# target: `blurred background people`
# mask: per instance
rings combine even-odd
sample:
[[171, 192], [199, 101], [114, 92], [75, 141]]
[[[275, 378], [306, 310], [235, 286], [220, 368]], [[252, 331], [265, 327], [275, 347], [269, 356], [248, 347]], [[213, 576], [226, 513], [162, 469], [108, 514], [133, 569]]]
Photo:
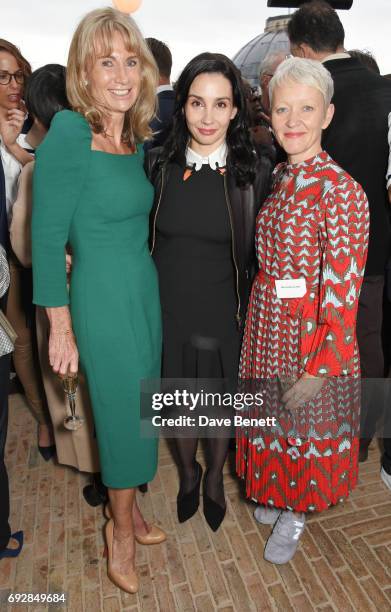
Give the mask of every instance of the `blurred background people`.
[[[31, 73], [30, 65], [13, 43], [0, 39], [0, 150], [4, 183], [3, 199], [0, 203], [0, 230], [3, 236], [3, 244], [9, 247], [8, 227], [12, 218], [12, 210], [16, 198], [20, 173], [24, 165], [33, 159], [27, 139], [31, 124], [30, 120], [26, 121], [26, 111], [23, 99], [25, 81]], [[13, 359], [14, 368], [24, 391], [28, 405], [38, 424], [38, 450], [46, 461], [55, 454], [55, 448], [51, 424], [42, 382], [37, 350], [35, 330], [35, 313], [32, 301], [32, 281], [31, 270], [23, 268], [14, 253], [10, 251], [9, 255], [10, 277], [10, 286], [7, 297], [6, 314], [17, 334], [14, 348]], [[5, 223], [4, 211], [6, 207], [7, 225]]]
[[259, 78], [261, 91], [260, 104], [260, 108], [253, 126], [250, 130], [254, 141], [258, 146], [262, 146], [269, 150], [269, 155], [274, 165], [283, 161], [287, 161], [285, 153], [278, 144], [273, 134], [271, 126], [269, 90], [269, 83], [279, 65], [287, 56], [283, 53], [271, 53], [263, 61], [261, 65]]
[[[250, 140], [245, 95], [240, 74], [230, 59], [220, 54], [204, 53], [192, 59], [183, 70], [176, 84], [176, 95], [172, 130], [163, 150], [154, 149], [148, 153], [147, 163], [150, 178], [155, 187], [155, 203], [151, 217], [151, 250], [158, 270], [163, 319], [163, 347], [162, 378], [225, 379], [236, 382], [241, 338], [251, 280], [255, 265], [253, 244], [255, 216], [265, 197], [269, 187], [270, 163], [267, 158], [258, 159]], [[204, 515], [211, 529], [217, 530], [224, 517], [226, 509], [223, 479], [223, 468], [227, 456], [229, 437], [209, 437], [207, 441], [206, 465], [207, 469], [203, 482]], [[178, 520], [182, 523], [192, 517], [198, 509], [202, 469], [196, 458], [199, 438], [175, 438], [180, 481], [177, 503]]]
[[169, 47], [163, 42], [157, 39], [151, 37], [145, 39], [158, 67], [159, 75], [158, 87], [156, 91], [158, 104], [156, 114], [151, 123], [151, 128], [154, 133], [152, 139], [146, 142], [144, 146], [144, 150], [163, 145], [167, 138], [171, 127], [175, 96], [171, 82], [172, 56]]
[[349, 56], [358, 60], [363, 65], [368, 69], [377, 74], [380, 75], [380, 69], [375, 58], [370, 51], [366, 50], [349, 50], [348, 52]]
[[286, 58], [286, 54], [282, 53], [273, 53], [266, 56], [261, 65], [259, 78], [261, 90], [261, 100], [263, 113], [263, 117], [270, 127], [271, 124], [271, 109], [269, 91], [269, 84], [278, 67]]
[[[54, 371], [64, 376], [74, 376], [78, 369], [78, 356], [87, 379], [95, 423], [103, 482], [109, 489], [110, 504], [106, 512], [110, 517], [105, 527], [108, 560], [107, 573], [110, 580], [126, 592], [137, 593], [139, 583], [135, 565], [135, 543], [156, 544], [167, 539], [162, 530], [145, 522], [136, 502], [135, 489], [138, 485], [153, 480], [157, 466], [157, 439], [140, 438], [140, 379], [159, 378], [161, 358], [161, 314], [156, 270], [148, 250], [148, 222], [154, 193], [143, 169], [143, 142], [152, 134], [149, 125], [154, 113], [157, 70], [153, 58], [135, 22], [125, 14], [110, 8], [91, 11], [82, 19], [72, 39], [67, 66], [67, 95], [73, 111], [64, 110], [55, 115], [48, 133], [37, 152], [34, 175], [32, 234], [35, 303], [45, 307], [50, 322], [49, 359]], [[69, 242], [72, 252], [72, 270], [69, 294], [66, 282], [65, 247]]]
[[[7, 557], [17, 557], [21, 550], [23, 545], [23, 532], [19, 531], [11, 535], [9, 520], [10, 505], [8, 476], [4, 458], [7, 434], [8, 418], [8, 394], [11, 356], [13, 348], [13, 343], [7, 332], [2, 326], [0, 321], [0, 501], [0, 559]], [[9, 286], [9, 270], [5, 251], [4, 247], [0, 243], [0, 298], [4, 296]]]
[[[386, 264], [390, 248], [390, 214], [385, 179], [389, 151], [387, 140], [387, 120], [391, 105], [391, 82], [368, 69], [358, 59], [351, 57], [344, 47], [345, 32], [337, 12], [322, 0], [315, 0], [305, 4], [293, 14], [288, 26], [292, 55], [321, 61], [331, 74], [334, 82], [335, 91], [334, 95], [335, 115], [333, 121], [324, 133], [322, 143], [324, 148], [336, 162], [350, 174], [363, 188], [368, 198], [370, 211], [370, 228], [368, 254], [363, 284], [361, 289], [357, 320], [357, 336], [360, 353], [361, 375], [364, 379], [362, 403], [362, 424], [360, 450], [360, 460], [364, 461], [368, 454], [368, 449], [384, 405], [384, 385], [378, 383], [384, 375], [384, 357], [382, 343], [383, 297]], [[384, 440], [385, 452], [382, 463], [382, 475], [391, 489], [391, 439]], [[387, 405], [387, 411], [391, 410], [391, 405]]]
[[[48, 360], [48, 347], [49, 323], [44, 308], [36, 307], [38, 349], [44, 387], [54, 434], [58, 463], [71, 466], [81, 471], [96, 473], [100, 470], [88, 394], [85, 383], [81, 380], [78, 387], [76, 399], [78, 412], [85, 421], [85, 426], [76, 432], [67, 431], [63, 424], [67, 409], [64, 392], [61, 381], [53, 372]], [[25, 103], [30, 118], [33, 122], [26, 140], [32, 149], [36, 149], [44, 139], [56, 113], [69, 107], [66, 92], [65, 78], [66, 76], [65, 67], [57, 64], [49, 64], [34, 71], [27, 81], [25, 89]], [[20, 175], [18, 194], [13, 207], [13, 213], [10, 228], [10, 238], [13, 251], [21, 265], [31, 272], [31, 240], [32, 188], [34, 165], [33, 161], [24, 166]], [[68, 270], [70, 273], [70, 256], [68, 255]]]
[[[237, 472], [245, 481], [247, 496], [260, 504], [254, 516], [261, 523], [275, 525], [264, 550], [265, 559], [276, 564], [287, 563], [294, 555], [305, 526], [306, 512], [321, 511], [347, 498], [357, 481], [358, 465], [358, 432], [354, 425], [358, 423], [359, 405], [356, 395], [343, 385], [340, 392], [338, 377], [355, 378], [360, 376], [355, 328], [358, 300], [366, 258], [369, 220], [367, 199], [361, 187], [322, 150], [321, 137], [333, 117], [333, 81], [327, 70], [318, 62], [292, 58], [281, 63], [270, 83], [273, 131], [289, 160], [275, 169], [272, 191], [257, 216], [256, 245], [259, 268], [251, 293], [240, 359], [240, 378], [252, 382], [260, 379], [270, 381], [271, 391], [265, 394], [266, 415], [278, 417], [275, 430], [248, 426], [238, 431]], [[278, 377], [286, 386], [282, 397], [277, 391]], [[286, 279], [291, 287], [278, 286]]]

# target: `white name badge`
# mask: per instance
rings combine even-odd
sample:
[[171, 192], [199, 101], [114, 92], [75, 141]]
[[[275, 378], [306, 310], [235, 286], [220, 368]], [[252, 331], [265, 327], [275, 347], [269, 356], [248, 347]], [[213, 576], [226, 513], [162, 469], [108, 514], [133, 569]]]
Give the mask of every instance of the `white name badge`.
[[281, 299], [288, 298], [300, 298], [304, 296], [306, 292], [306, 282], [305, 278], [301, 278], [297, 279], [285, 279], [275, 280], [276, 289], [277, 297]]

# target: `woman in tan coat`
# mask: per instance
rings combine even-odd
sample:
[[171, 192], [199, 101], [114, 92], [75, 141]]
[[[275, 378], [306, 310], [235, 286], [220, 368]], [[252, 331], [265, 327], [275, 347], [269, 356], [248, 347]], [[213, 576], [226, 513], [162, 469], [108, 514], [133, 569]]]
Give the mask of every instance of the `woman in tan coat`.
[[[72, 466], [81, 471], [90, 472], [99, 472], [99, 465], [89, 398], [84, 380], [80, 380], [76, 398], [77, 413], [84, 418], [84, 426], [76, 431], [70, 432], [64, 428], [63, 421], [67, 410], [64, 393], [60, 379], [54, 374], [48, 360], [48, 343], [49, 325], [44, 308], [36, 307], [36, 316], [38, 348], [44, 386], [53, 427], [58, 459], [59, 463]], [[29, 133], [29, 143], [35, 149], [45, 137], [54, 114], [64, 108], [69, 108], [65, 90], [65, 67], [51, 63], [35, 71], [28, 81], [25, 94], [25, 101], [30, 115], [34, 120], [34, 124]], [[13, 207], [13, 215], [10, 230], [12, 248], [22, 266], [31, 269], [31, 224], [32, 202], [32, 183], [34, 162], [30, 162], [23, 168], [20, 178], [18, 195]], [[67, 271], [70, 272], [71, 264], [71, 256], [67, 255]]]

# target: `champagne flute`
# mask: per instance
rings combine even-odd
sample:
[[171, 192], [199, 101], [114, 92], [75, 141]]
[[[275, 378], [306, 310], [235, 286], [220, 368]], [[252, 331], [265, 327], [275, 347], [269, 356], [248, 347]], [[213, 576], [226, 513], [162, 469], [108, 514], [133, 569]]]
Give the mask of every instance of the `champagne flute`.
[[65, 375], [59, 374], [66, 397], [67, 397], [71, 413], [65, 417], [63, 422], [66, 429], [71, 431], [75, 431], [79, 429], [84, 423], [84, 419], [76, 414], [76, 392], [78, 384], [78, 373], [72, 373], [68, 371]]

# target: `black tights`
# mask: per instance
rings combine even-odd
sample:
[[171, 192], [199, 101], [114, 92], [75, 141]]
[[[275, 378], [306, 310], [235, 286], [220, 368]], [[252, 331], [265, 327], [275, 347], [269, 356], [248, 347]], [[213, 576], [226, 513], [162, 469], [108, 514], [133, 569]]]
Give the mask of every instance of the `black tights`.
[[[236, 383], [240, 345], [239, 336], [233, 336], [232, 343], [229, 348], [229, 355], [237, 355], [236, 361], [232, 357], [224, 362], [220, 341], [215, 338], [192, 334], [190, 341], [184, 345], [182, 371], [183, 377], [192, 380], [195, 385], [190, 391], [196, 392], [203, 391], [222, 394], [236, 388]], [[230, 437], [205, 437], [207, 471], [204, 481], [205, 491], [209, 497], [221, 506], [225, 506], [223, 478], [223, 468], [228, 454]], [[180, 478], [180, 484], [179, 497], [191, 491], [195, 486], [198, 474], [196, 459], [199, 437], [193, 438], [176, 438], [175, 443], [178, 459], [178, 466]], [[231, 416], [232, 407], [215, 407], [212, 416], [225, 417]], [[214, 428], [208, 427], [209, 435], [222, 434], [218, 427]], [[170, 369], [166, 363], [165, 375], [168, 379]], [[197, 406], [197, 413], [203, 414], [203, 406]], [[234, 381], [231, 389], [228, 381]]]
[[[229, 446], [229, 438], [206, 438], [206, 453], [207, 475], [205, 482], [205, 492], [217, 503], [223, 507], [225, 503], [222, 471], [227, 457]], [[180, 477], [180, 485], [179, 496], [183, 495], [189, 492], [194, 488], [198, 474], [196, 462], [196, 455], [199, 438], [181, 438], [175, 440], [175, 444], [178, 456], [178, 465]]]

